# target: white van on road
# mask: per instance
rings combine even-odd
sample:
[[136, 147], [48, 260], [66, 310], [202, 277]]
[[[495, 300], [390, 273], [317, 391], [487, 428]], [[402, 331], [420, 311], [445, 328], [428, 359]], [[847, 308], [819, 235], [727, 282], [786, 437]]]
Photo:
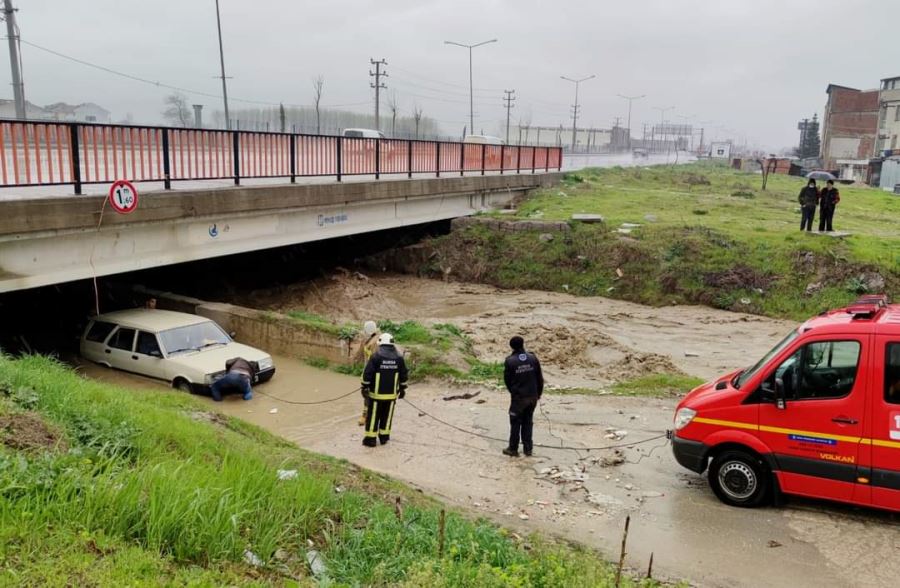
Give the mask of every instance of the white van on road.
[[80, 352], [83, 357], [98, 364], [170, 382], [174, 388], [193, 393], [206, 393], [211, 383], [225, 373], [225, 362], [230, 358], [241, 357], [258, 365], [258, 372], [253, 383], [267, 382], [274, 375], [275, 369], [271, 356], [260, 350], [235, 342], [218, 324], [207, 318], [195, 315], [164, 310], [138, 308], [108, 313], [93, 318], [86, 327], [80, 342]]
[[349, 128], [343, 130], [342, 136], [348, 138], [361, 138], [384, 139], [385, 135], [381, 131], [369, 129], [355, 128]]

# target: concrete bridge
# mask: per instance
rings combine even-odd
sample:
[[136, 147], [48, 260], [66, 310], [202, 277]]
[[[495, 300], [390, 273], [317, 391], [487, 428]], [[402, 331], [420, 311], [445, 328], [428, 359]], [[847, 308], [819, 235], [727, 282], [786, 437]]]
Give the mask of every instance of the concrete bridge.
[[141, 195], [138, 208], [129, 214], [116, 214], [103, 195], [0, 200], [0, 293], [196, 260], [456, 218], [503, 205], [530, 190], [556, 183], [562, 176], [557, 172], [507, 175], [489, 175], [416, 179], [249, 186], [155, 192]]

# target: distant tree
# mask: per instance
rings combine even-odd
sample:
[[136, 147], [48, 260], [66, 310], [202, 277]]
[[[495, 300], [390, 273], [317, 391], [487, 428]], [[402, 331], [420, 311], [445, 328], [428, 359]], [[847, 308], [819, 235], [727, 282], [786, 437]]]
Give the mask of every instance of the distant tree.
[[321, 134], [321, 124], [320, 103], [322, 98], [325, 80], [324, 75], [320, 74], [313, 79], [314, 98], [314, 102], [316, 118], [316, 134]]
[[191, 125], [192, 118], [191, 109], [188, 103], [188, 97], [181, 93], [177, 92], [169, 95], [164, 98], [164, 104], [166, 107], [162, 114], [165, 119], [175, 126], [180, 126], [186, 128]]
[[279, 112], [280, 132], [283, 133], [286, 131], [286, 115], [285, 108], [282, 102], [279, 106]]
[[392, 91], [389, 96], [388, 101], [388, 107], [391, 112], [391, 138], [395, 137], [396, 126], [396, 122], [399, 109], [399, 104], [396, 92]]
[[423, 115], [423, 111], [421, 107], [417, 105], [414, 105], [413, 110], [413, 117], [415, 128], [415, 138], [418, 139], [419, 137], [419, 130]]

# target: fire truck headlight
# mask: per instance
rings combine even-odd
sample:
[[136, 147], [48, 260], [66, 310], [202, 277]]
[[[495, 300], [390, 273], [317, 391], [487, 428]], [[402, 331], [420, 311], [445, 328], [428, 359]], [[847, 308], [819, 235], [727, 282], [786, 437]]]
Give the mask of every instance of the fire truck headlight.
[[674, 420], [674, 427], [676, 431], [680, 430], [689, 424], [697, 414], [695, 410], [685, 407], [683, 407], [677, 411]]

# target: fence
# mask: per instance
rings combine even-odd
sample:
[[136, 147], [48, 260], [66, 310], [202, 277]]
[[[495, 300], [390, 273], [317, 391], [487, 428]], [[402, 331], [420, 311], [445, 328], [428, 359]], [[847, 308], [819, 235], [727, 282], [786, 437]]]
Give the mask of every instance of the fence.
[[329, 176], [374, 175], [377, 180], [382, 175], [434, 173], [438, 178], [441, 173], [532, 172], [562, 169], [562, 150], [557, 147], [511, 146], [401, 139], [381, 139], [244, 131], [231, 131], [135, 126], [0, 120], [0, 187], [72, 185], [76, 194], [81, 194], [83, 184], [107, 183], [120, 179], [142, 182], [163, 182], [166, 189], [175, 181], [232, 179], [237, 186], [243, 178], [289, 178], [292, 183], [299, 177]]

